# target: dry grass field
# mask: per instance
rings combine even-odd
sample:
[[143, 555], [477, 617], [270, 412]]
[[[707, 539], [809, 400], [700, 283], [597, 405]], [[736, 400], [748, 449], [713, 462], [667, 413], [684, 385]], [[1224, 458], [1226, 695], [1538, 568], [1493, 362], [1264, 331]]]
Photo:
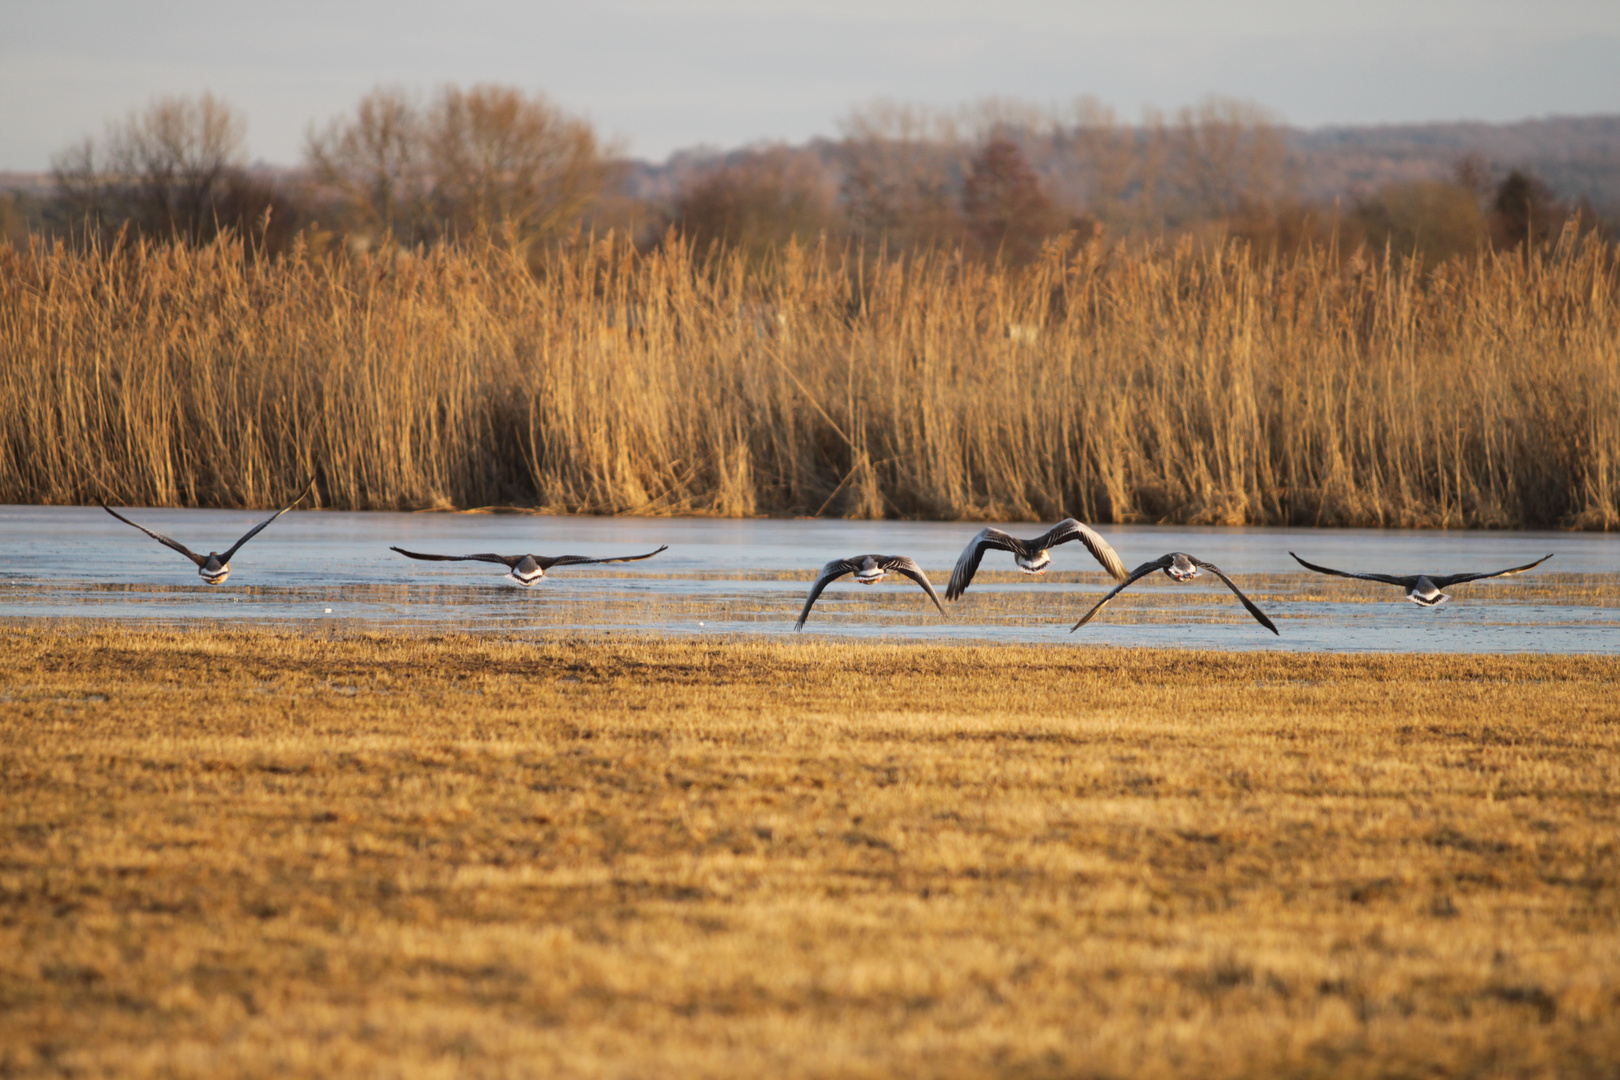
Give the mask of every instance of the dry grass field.
[[1568, 237], [1560, 247], [1525, 258], [1506, 253], [1424, 269], [1408, 260], [1310, 250], [1267, 257], [1241, 246], [1057, 249], [1023, 272], [931, 255], [893, 262], [790, 247], [758, 266], [737, 255], [706, 257], [678, 244], [645, 254], [612, 240], [564, 246], [533, 267], [498, 247], [474, 244], [346, 257], [259, 258], [230, 238], [199, 249], [150, 243], [87, 251], [0, 246], [0, 503], [273, 506], [317, 476], [315, 504], [352, 510], [521, 505], [561, 512], [872, 517], [1383, 526], [1620, 528], [1620, 258], [1613, 247]]
[[0, 639], [0, 1076], [702, 1077], [1617, 1076], [1620, 1056], [1620, 660], [1597, 658], [1233, 655], [1077, 648], [706, 642], [648, 638], [540, 639], [13, 626]]

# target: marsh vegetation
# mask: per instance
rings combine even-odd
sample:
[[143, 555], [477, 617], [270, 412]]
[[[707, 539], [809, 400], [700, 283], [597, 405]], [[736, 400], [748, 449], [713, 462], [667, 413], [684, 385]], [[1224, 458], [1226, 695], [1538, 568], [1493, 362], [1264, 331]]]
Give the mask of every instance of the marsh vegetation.
[[896, 261], [789, 244], [763, 267], [741, 252], [701, 254], [678, 242], [647, 253], [610, 238], [528, 253], [494, 242], [335, 256], [254, 257], [251, 246], [227, 235], [203, 247], [149, 242], [86, 249], [0, 248], [0, 502], [268, 507], [314, 474], [319, 505], [357, 510], [521, 504], [560, 512], [758, 514], [1212, 523], [1616, 528], [1620, 518], [1620, 269], [1611, 248], [1570, 238], [1565, 246], [1437, 266], [1312, 250], [1262, 259], [1241, 245], [1137, 248], [1055, 243], [1027, 269], [927, 253]]

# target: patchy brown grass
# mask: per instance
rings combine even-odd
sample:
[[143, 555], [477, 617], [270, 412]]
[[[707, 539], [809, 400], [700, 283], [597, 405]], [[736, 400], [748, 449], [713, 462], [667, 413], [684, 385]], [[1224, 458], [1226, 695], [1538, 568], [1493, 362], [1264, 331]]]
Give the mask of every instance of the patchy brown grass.
[[0, 631], [0, 1076], [112, 1076], [1611, 1076], [1620, 1051], [1620, 710], [1617, 659], [1172, 653], [1116, 649], [570, 639], [136, 631], [67, 626]]

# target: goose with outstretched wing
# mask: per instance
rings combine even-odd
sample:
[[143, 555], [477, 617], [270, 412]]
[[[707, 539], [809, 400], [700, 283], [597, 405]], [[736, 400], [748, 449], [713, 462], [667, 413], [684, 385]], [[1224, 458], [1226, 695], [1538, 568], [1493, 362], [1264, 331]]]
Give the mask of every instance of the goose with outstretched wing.
[[506, 566], [512, 579], [519, 585], [529, 587], [544, 579], [547, 570], [561, 566], [624, 562], [648, 559], [666, 550], [669, 545], [664, 545], [653, 551], [641, 555], [601, 558], [575, 555], [543, 556], [530, 554], [516, 555], [504, 555], [489, 553], [462, 555], [444, 555], [413, 552], [393, 545], [389, 549], [412, 559], [426, 561], [476, 561], [494, 563]]
[[910, 578], [918, 584], [943, 614], [943, 607], [930, 581], [915, 561], [908, 557], [867, 554], [831, 561], [823, 567], [811, 589], [794, 629], [801, 630], [814, 604], [828, 584], [844, 575], [854, 574], [857, 583], [865, 585], [877, 584], [889, 572], [895, 572]]
[[191, 550], [181, 543], [130, 520], [108, 506], [101, 504], [103, 509], [119, 520], [138, 529], [152, 538], [185, 556], [197, 565], [199, 574], [206, 583], [212, 585], [223, 584], [230, 574], [230, 560], [241, 547], [279, 517], [293, 508], [313, 489], [314, 482], [312, 478], [309, 483], [297, 497], [268, 518], [251, 529], [222, 554], [212, 551], [205, 556]]
[[1174, 552], [1137, 567], [1130, 575], [1095, 604], [1071, 629], [1071, 633], [1089, 621], [1118, 594], [1132, 584], [1156, 571], [1162, 571], [1169, 577], [1179, 582], [1194, 579], [1205, 569], [1218, 577], [1238, 598], [1248, 612], [1262, 625], [1275, 634], [1281, 634], [1269, 617], [1242, 593], [1231, 579], [1214, 564], [1199, 560], [1185, 553]]
[[1114, 580], [1122, 581], [1127, 577], [1125, 565], [1112, 547], [1095, 531], [1073, 518], [1066, 518], [1040, 537], [1026, 540], [1014, 537], [1002, 530], [988, 526], [977, 533], [963, 550], [953, 570], [946, 592], [947, 599], [957, 600], [968, 588], [987, 550], [1003, 550], [1013, 553], [1018, 570], [1034, 575], [1045, 573], [1051, 562], [1050, 549], [1064, 543], [1077, 540], [1083, 543]]
[[1519, 574], [1534, 568], [1554, 556], [1550, 554], [1530, 563], [1494, 572], [1468, 573], [1445, 575], [1432, 574], [1396, 575], [1346, 572], [1313, 564], [1290, 552], [1291, 557], [1310, 570], [1327, 575], [1366, 580], [1399, 586], [1405, 590], [1406, 599], [1424, 606], [1435, 607], [1451, 598], [1441, 590], [1458, 584], [1478, 580]]

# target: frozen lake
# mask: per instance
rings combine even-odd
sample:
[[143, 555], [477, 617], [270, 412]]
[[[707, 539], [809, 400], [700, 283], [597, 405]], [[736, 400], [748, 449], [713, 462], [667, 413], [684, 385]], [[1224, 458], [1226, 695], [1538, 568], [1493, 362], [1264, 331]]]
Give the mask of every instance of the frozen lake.
[[[518, 515], [290, 511], [237, 553], [226, 585], [205, 586], [189, 561], [94, 507], [0, 507], [0, 619], [118, 619], [167, 624], [206, 620], [300, 627], [332, 622], [383, 629], [620, 631], [736, 635], [790, 635], [811, 578], [828, 559], [866, 552], [913, 556], [942, 593], [952, 564], [980, 524], [758, 519], [595, 518]], [[893, 576], [870, 588], [845, 578], [827, 588], [803, 635], [945, 641], [1030, 642], [1236, 649], [1596, 653], [1620, 653], [1620, 538], [1612, 534], [1100, 526], [1129, 568], [1178, 549], [1221, 566], [1278, 623], [1280, 638], [1264, 631], [1211, 576], [1181, 586], [1157, 574], [1132, 586], [1091, 623], [1071, 635], [1068, 628], [1110, 585], [1095, 562], [1077, 542], [1053, 549], [1053, 571], [1040, 578], [1018, 574], [1008, 553], [988, 552], [972, 589], [941, 618], [913, 583]], [[1291, 550], [1314, 562], [1352, 571], [1448, 573], [1502, 569], [1554, 553], [1555, 558], [1525, 575], [1455, 586], [1451, 602], [1429, 610], [1407, 602], [1398, 588], [1310, 574], [1288, 558]], [[393, 544], [425, 552], [611, 556], [640, 553], [667, 543], [670, 550], [645, 562], [556, 569], [531, 590], [517, 586], [491, 563], [417, 563], [388, 550]], [[131, 508], [125, 515], [200, 552], [226, 548], [268, 512]], [[1038, 536], [1047, 524], [1004, 525], [1013, 535]]]

